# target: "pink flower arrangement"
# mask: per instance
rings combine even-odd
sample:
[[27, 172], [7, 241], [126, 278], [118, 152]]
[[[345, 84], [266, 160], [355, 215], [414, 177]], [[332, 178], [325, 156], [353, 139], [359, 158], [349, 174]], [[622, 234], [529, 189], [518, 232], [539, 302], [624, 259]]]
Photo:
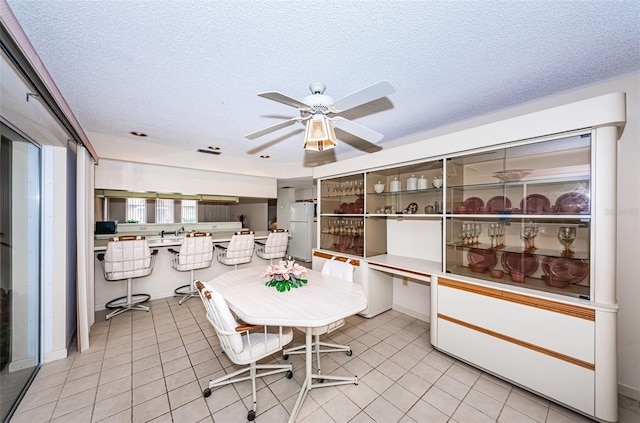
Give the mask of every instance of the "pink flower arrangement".
[[281, 261], [277, 264], [268, 266], [262, 276], [269, 279], [265, 285], [268, 286], [275, 286], [279, 292], [288, 291], [292, 288], [297, 288], [307, 283], [307, 279], [305, 277], [307, 270], [306, 268], [297, 264], [293, 260], [288, 261]]

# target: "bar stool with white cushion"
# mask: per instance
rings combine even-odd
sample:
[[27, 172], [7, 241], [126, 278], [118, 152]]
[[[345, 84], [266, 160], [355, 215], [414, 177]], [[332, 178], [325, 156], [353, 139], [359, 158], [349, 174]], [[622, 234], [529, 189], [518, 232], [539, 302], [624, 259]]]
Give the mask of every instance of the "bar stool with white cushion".
[[178, 252], [172, 248], [168, 249], [171, 256], [171, 266], [176, 270], [181, 272], [190, 271], [189, 284], [181, 286], [175, 289], [174, 293], [181, 298], [178, 304], [181, 304], [190, 298], [199, 296], [198, 291], [193, 285], [195, 278], [195, 270], [210, 267], [213, 257], [213, 252], [212, 237], [210, 233], [198, 232], [186, 234]]
[[267, 241], [255, 241], [256, 249], [256, 255], [261, 258], [270, 260], [272, 264], [274, 259], [283, 259], [285, 256], [287, 251], [289, 240], [289, 232], [285, 229], [275, 229], [270, 232], [266, 240]]
[[[223, 296], [211, 286], [201, 281], [195, 281], [194, 283], [206, 308], [206, 318], [214, 328], [222, 348], [228, 359], [236, 365], [249, 365], [236, 370], [226, 369], [229, 373], [214, 380], [210, 380], [208, 386], [203, 392], [203, 397], [210, 397], [213, 388], [251, 379], [253, 407], [248, 413], [247, 420], [251, 421], [255, 419], [257, 407], [256, 386], [256, 378], [286, 372], [286, 379], [292, 379], [292, 364], [258, 364], [258, 362], [281, 350], [287, 343], [291, 342], [293, 336], [292, 329], [280, 326], [272, 327], [245, 324], [236, 320], [232, 314]], [[244, 373], [249, 375], [239, 376]], [[259, 373], [260, 369], [265, 371]]]
[[145, 294], [132, 294], [132, 279], [147, 276], [152, 273], [155, 260], [158, 250], [151, 251], [144, 236], [124, 236], [110, 238], [108, 243], [106, 253], [98, 255], [98, 259], [102, 264], [105, 281], [127, 281], [127, 295], [110, 301], [105, 305], [107, 309], [116, 309], [105, 316], [107, 320], [128, 310], [138, 310], [149, 311], [149, 307], [141, 304], [149, 300], [151, 295]]
[[[315, 338], [313, 345], [313, 351], [316, 355], [317, 369], [317, 373], [321, 375], [320, 353], [329, 352], [345, 352], [348, 356], [352, 356], [352, 351], [349, 345], [342, 345], [325, 342], [320, 342], [320, 335], [330, 333], [345, 325], [345, 319], [341, 319], [326, 326], [314, 328], [312, 332]], [[354, 267], [348, 258], [345, 262], [337, 260], [333, 257], [323, 265], [322, 273], [336, 277], [343, 280], [348, 283], [353, 283]], [[303, 354], [307, 351], [305, 345], [300, 345], [283, 351], [283, 358], [287, 361], [289, 354]], [[319, 379], [320, 384], [325, 380]], [[297, 329], [304, 331], [304, 328]]]
[[254, 232], [249, 230], [239, 231], [234, 233], [229, 243], [225, 245], [221, 244], [216, 244], [215, 247], [217, 260], [225, 265], [234, 266], [237, 271], [237, 265], [251, 262], [254, 251]]

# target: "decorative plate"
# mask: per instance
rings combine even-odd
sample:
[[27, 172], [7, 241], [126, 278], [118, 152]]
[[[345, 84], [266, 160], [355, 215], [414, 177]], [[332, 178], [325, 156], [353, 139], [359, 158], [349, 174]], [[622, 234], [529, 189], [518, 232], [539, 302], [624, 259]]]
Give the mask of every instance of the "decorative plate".
[[497, 255], [495, 251], [491, 250], [487, 250], [472, 248], [468, 250], [467, 256], [469, 264], [479, 266], [483, 266], [487, 268], [493, 268], [497, 263]]
[[414, 202], [413, 202], [409, 204], [406, 209], [405, 209], [408, 214], [413, 214], [417, 213], [418, 207], [418, 205]]
[[531, 194], [522, 199], [520, 203], [520, 209], [526, 214], [542, 214], [545, 207], [550, 207], [550, 200], [546, 196], [539, 194]]
[[505, 196], [496, 196], [491, 198], [491, 199], [487, 201], [487, 206], [491, 213], [495, 213], [506, 210], [511, 208], [511, 202], [509, 198]]
[[484, 202], [481, 198], [477, 197], [470, 197], [465, 200], [462, 205], [467, 208], [468, 212], [471, 213], [475, 213], [477, 212], [479, 208], [484, 207]]
[[501, 259], [502, 265], [510, 274], [514, 270], [517, 272], [522, 273], [526, 276], [529, 276], [536, 272], [539, 264], [537, 256], [529, 254], [525, 254], [509, 252], [504, 252]]
[[574, 191], [562, 195], [556, 200], [555, 204], [558, 211], [564, 213], [580, 213], [589, 210], [589, 197], [585, 194], [578, 192]]
[[545, 257], [542, 262], [542, 269], [547, 278], [548, 279], [559, 282], [577, 283], [585, 279], [589, 272], [589, 264], [582, 260], [563, 257]]

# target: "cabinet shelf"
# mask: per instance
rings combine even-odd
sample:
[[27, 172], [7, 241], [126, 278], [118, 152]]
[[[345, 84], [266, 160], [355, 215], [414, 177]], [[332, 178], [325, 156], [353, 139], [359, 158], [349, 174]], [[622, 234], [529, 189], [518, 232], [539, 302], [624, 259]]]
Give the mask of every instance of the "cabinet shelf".
[[513, 253], [530, 255], [542, 257], [555, 257], [560, 258], [573, 259], [588, 262], [590, 259], [589, 252], [577, 251], [571, 256], [566, 256], [562, 254], [562, 248], [560, 245], [557, 249], [543, 248], [538, 248], [535, 250], [526, 250], [519, 246], [507, 246], [499, 248], [491, 248], [491, 244], [482, 243], [471, 245], [464, 245], [457, 243], [448, 243], [447, 246], [463, 250], [472, 250], [493, 251], [497, 253]]
[[388, 191], [384, 191], [380, 193], [374, 192], [370, 192], [366, 194], [369, 196], [379, 196], [386, 197], [384, 196], [405, 195], [413, 195], [426, 194], [441, 193], [443, 188], [427, 188], [425, 189], [412, 190]]
[[491, 188], [514, 187], [526, 187], [530, 185], [543, 185], [554, 184], [584, 182], [589, 183], [590, 179], [589, 175], [581, 175], [574, 177], [555, 177], [531, 179], [525, 179], [518, 181], [501, 182], [499, 181], [484, 183], [479, 183], [448, 185], [448, 188], [455, 190]]

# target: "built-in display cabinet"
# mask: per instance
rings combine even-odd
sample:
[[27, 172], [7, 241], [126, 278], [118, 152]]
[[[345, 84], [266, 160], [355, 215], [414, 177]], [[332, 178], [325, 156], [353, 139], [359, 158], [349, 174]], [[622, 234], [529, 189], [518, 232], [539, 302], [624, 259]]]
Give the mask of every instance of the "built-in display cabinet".
[[[435, 348], [598, 420], [617, 421], [615, 245], [616, 145], [624, 118], [624, 95], [613, 95], [511, 120], [493, 126], [515, 134], [537, 134], [519, 139], [495, 132], [500, 141], [492, 142], [487, 126], [442, 138], [458, 146], [447, 153], [440, 143], [436, 149], [439, 155], [334, 177], [327, 173], [319, 179], [321, 249], [334, 253], [357, 256], [367, 272], [379, 272], [430, 284], [430, 340]], [[550, 128], [546, 136], [540, 127]], [[522, 125], [536, 129], [524, 130]]]
[[362, 257], [379, 256], [387, 253], [387, 219], [442, 220], [441, 231], [414, 234], [414, 238], [444, 239], [442, 272], [541, 291], [587, 299], [591, 298], [591, 132], [585, 132], [553, 139], [515, 143], [504, 147], [360, 173], [320, 181], [321, 249]]

